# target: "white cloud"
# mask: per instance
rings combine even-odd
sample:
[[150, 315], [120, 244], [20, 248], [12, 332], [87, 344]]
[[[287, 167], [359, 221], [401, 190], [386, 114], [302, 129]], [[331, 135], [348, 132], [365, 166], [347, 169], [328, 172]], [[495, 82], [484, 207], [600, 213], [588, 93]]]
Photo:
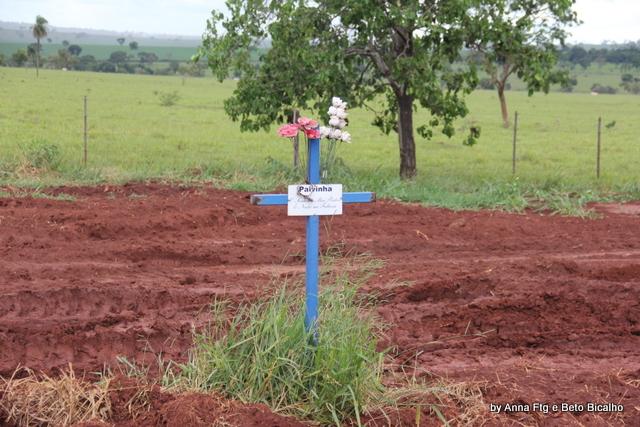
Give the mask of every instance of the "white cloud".
[[599, 43], [605, 40], [621, 42], [626, 41], [635, 41], [640, 40], [640, 1], [636, 0], [577, 0], [575, 6], [579, 19], [583, 21], [583, 24], [572, 29], [571, 42]]

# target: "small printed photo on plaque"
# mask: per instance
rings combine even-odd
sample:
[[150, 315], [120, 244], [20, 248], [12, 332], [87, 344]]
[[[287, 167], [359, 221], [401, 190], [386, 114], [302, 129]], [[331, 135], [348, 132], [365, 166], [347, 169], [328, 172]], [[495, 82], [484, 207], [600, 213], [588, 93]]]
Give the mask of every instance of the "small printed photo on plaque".
[[342, 199], [342, 184], [298, 184], [288, 186], [288, 216], [334, 215], [341, 215], [343, 202]]

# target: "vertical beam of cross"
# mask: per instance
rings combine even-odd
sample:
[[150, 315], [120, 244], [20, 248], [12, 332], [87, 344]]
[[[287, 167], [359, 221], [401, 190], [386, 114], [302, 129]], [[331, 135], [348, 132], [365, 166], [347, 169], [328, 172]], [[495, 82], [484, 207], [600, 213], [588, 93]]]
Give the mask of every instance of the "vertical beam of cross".
[[[305, 330], [314, 332], [314, 340], [317, 344], [319, 309], [319, 224], [320, 217], [316, 215], [308, 215], [306, 222], [306, 274], [305, 283], [306, 289], [305, 312]], [[308, 184], [315, 185], [320, 184], [320, 139], [308, 139], [308, 153], [307, 178]], [[286, 194], [261, 194], [251, 196], [251, 203], [256, 205], [265, 206], [287, 205], [290, 197]], [[374, 202], [376, 198], [375, 193], [369, 192], [349, 192], [342, 194], [342, 203], [365, 203]]]
[[[306, 299], [305, 326], [308, 331], [316, 328], [318, 317], [318, 306], [319, 258], [319, 215], [312, 215], [307, 217], [306, 232]], [[307, 180], [309, 184], [320, 184], [320, 139], [309, 139], [308, 146], [308, 173]]]

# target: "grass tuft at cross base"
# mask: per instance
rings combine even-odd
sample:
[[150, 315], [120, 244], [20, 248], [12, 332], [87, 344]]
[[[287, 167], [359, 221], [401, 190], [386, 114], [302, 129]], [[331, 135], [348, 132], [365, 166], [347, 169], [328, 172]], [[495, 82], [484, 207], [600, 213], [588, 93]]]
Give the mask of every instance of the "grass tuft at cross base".
[[284, 286], [269, 297], [253, 304], [239, 307], [231, 319], [227, 315], [231, 307], [221, 301], [212, 305], [212, 320], [208, 329], [195, 335], [195, 345], [188, 363], [182, 365], [171, 381], [173, 385], [208, 391], [215, 390], [245, 402], [265, 403], [275, 410], [310, 419], [326, 424], [339, 424], [344, 420], [357, 418], [371, 403], [379, 401], [384, 392], [382, 381], [383, 354], [376, 350], [378, 328], [375, 320], [358, 301], [356, 285], [344, 279], [323, 290], [320, 297], [321, 308], [317, 347], [313, 347], [313, 333], [304, 329], [304, 296]]

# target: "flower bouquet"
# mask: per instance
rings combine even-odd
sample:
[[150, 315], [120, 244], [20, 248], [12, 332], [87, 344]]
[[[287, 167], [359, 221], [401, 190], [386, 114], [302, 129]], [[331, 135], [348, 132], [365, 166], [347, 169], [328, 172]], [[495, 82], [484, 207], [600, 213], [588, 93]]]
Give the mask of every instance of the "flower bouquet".
[[321, 144], [321, 168], [323, 177], [327, 176], [329, 170], [335, 166], [337, 159], [337, 142], [351, 143], [351, 135], [348, 131], [344, 130], [348, 125], [347, 119], [348, 115], [347, 110], [347, 103], [338, 97], [333, 97], [331, 105], [327, 112], [329, 116], [328, 126], [318, 126], [318, 121], [305, 117], [298, 118], [297, 123], [288, 124], [281, 126], [278, 130], [278, 134], [283, 137], [290, 138], [295, 138], [301, 131], [307, 139], [327, 138], [327, 144]]

